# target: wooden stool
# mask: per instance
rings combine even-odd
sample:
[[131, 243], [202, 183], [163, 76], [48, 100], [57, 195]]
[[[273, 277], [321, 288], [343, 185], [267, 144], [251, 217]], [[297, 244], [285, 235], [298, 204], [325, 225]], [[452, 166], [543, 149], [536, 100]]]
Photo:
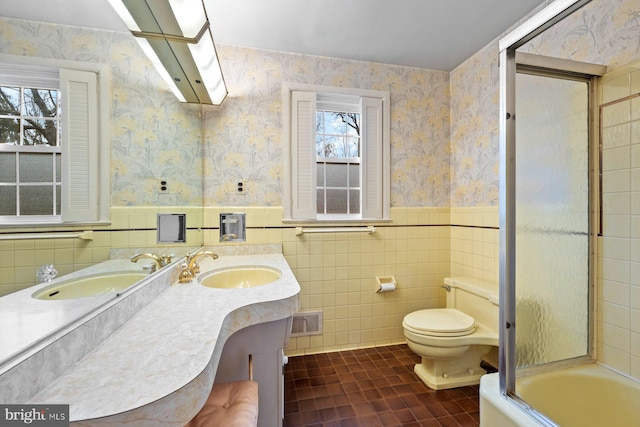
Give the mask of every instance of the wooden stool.
[[256, 427], [258, 416], [258, 383], [253, 381], [252, 362], [252, 358], [249, 354], [249, 380], [239, 381], [214, 385], [208, 398], [204, 406], [200, 411], [185, 427]]

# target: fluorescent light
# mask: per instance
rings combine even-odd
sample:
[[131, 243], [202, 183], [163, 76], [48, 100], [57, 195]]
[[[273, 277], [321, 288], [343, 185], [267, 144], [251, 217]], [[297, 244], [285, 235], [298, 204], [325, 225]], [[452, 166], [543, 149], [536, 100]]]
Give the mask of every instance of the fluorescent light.
[[180, 91], [172, 78], [164, 67], [158, 56], [149, 43], [147, 39], [143, 38], [136, 38], [136, 40], [144, 52], [151, 61], [154, 66], [163, 79], [168, 85], [171, 90], [178, 99], [182, 102], [186, 102], [185, 98]]
[[212, 37], [205, 36], [196, 44], [190, 44], [188, 45], [195, 61], [197, 67], [200, 71], [202, 77], [202, 81], [211, 98], [213, 104], [219, 105], [227, 95], [227, 91], [221, 71]]
[[181, 102], [220, 105], [228, 93], [217, 56], [204, 5], [203, 0], [154, 0], [153, 2], [141, 0], [108, 0], [123, 20], [163, 78]]
[[202, 0], [168, 0], [180, 28], [184, 37], [191, 38], [195, 38], [208, 20], [205, 11]]

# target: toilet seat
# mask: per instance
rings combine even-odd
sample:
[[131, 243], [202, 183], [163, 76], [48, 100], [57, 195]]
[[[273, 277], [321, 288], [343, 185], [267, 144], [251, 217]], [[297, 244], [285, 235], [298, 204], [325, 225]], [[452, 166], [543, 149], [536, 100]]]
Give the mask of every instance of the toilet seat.
[[444, 308], [446, 309], [426, 309], [413, 312], [406, 315], [403, 321], [403, 327], [407, 330], [416, 334], [439, 337], [458, 337], [472, 334], [478, 328], [474, 318], [456, 309]]

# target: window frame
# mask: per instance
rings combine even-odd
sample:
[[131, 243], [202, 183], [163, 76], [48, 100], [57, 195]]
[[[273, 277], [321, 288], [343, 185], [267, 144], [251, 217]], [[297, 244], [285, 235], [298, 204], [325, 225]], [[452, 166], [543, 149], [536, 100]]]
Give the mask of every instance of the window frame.
[[[283, 223], [356, 223], [387, 222], [391, 220], [390, 215], [390, 92], [353, 88], [347, 88], [285, 82], [282, 86], [283, 112]], [[375, 118], [379, 122], [380, 128], [377, 136], [380, 140], [376, 142], [377, 149], [375, 154], [381, 163], [376, 165], [376, 177], [374, 197], [379, 199], [380, 205], [378, 212], [375, 216], [365, 216], [366, 210], [363, 205], [362, 211], [358, 216], [352, 215], [319, 214], [316, 212], [313, 218], [296, 216], [293, 196], [298, 184], [297, 170], [301, 168], [294, 156], [296, 156], [297, 145], [292, 127], [295, 121], [293, 108], [294, 104], [292, 97], [295, 92], [307, 92], [314, 93], [316, 98], [318, 94], [323, 94], [364, 98], [370, 98], [379, 104], [378, 113]], [[366, 191], [372, 191], [372, 180], [360, 183], [362, 188], [368, 186], [368, 190], [361, 191], [364, 206], [366, 202]], [[366, 168], [367, 161], [361, 152], [361, 167]], [[314, 103], [313, 112], [314, 119], [317, 111]], [[316, 188], [313, 188], [314, 195], [311, 195], [315, 204], [315, 194]], [[362, 108], [369, 108], [366, 101]], [[362, 144], [366, 144], [364, 133]], [[316, 152], [314, 145], [311, 151]], [[366, 115], [362, 110], [360, 114]], [[363, 128], [367, 125], [362, 123]]]
[[[96, 178], [95, 193], [91, 198], [92, 207], [86, 214], [69, 218], [65, 215], [37, 216], [5, 216], [0, 219], [0, 226], [21, 227], [63, 225], [96, 224], [104, 224], [109, 222], [110, 196], [110, 172], [109, 115], [110, 107], [109, 103], [111, 74], [110, 65], [57, 59], [0, 54], [0, 62], [16, 66], [56, 68], [62, 70], [94, 73], [96, 78], [95, 85], [95, 102], [97, 122], [95, 128], [95, 154], [90, 167], [96, 167], [98, 171]], [[64, 126], [65, 117], [60, 126]], [[68, 185], [63, 181], [62, 186]], [[64, 93], [61, 86], [59, 90]], [[62, 147], [63, 155], [64, 157], [64, 147]]]

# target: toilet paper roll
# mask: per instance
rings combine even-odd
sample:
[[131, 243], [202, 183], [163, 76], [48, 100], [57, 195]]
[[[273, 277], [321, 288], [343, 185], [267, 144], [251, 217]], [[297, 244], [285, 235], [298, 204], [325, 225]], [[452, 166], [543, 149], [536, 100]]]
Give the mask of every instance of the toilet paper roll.
[[380, 285], [377, 291], [378, 293], [383, 292], [390, 292], [395, 290], [395, 283], [385, 283]]

